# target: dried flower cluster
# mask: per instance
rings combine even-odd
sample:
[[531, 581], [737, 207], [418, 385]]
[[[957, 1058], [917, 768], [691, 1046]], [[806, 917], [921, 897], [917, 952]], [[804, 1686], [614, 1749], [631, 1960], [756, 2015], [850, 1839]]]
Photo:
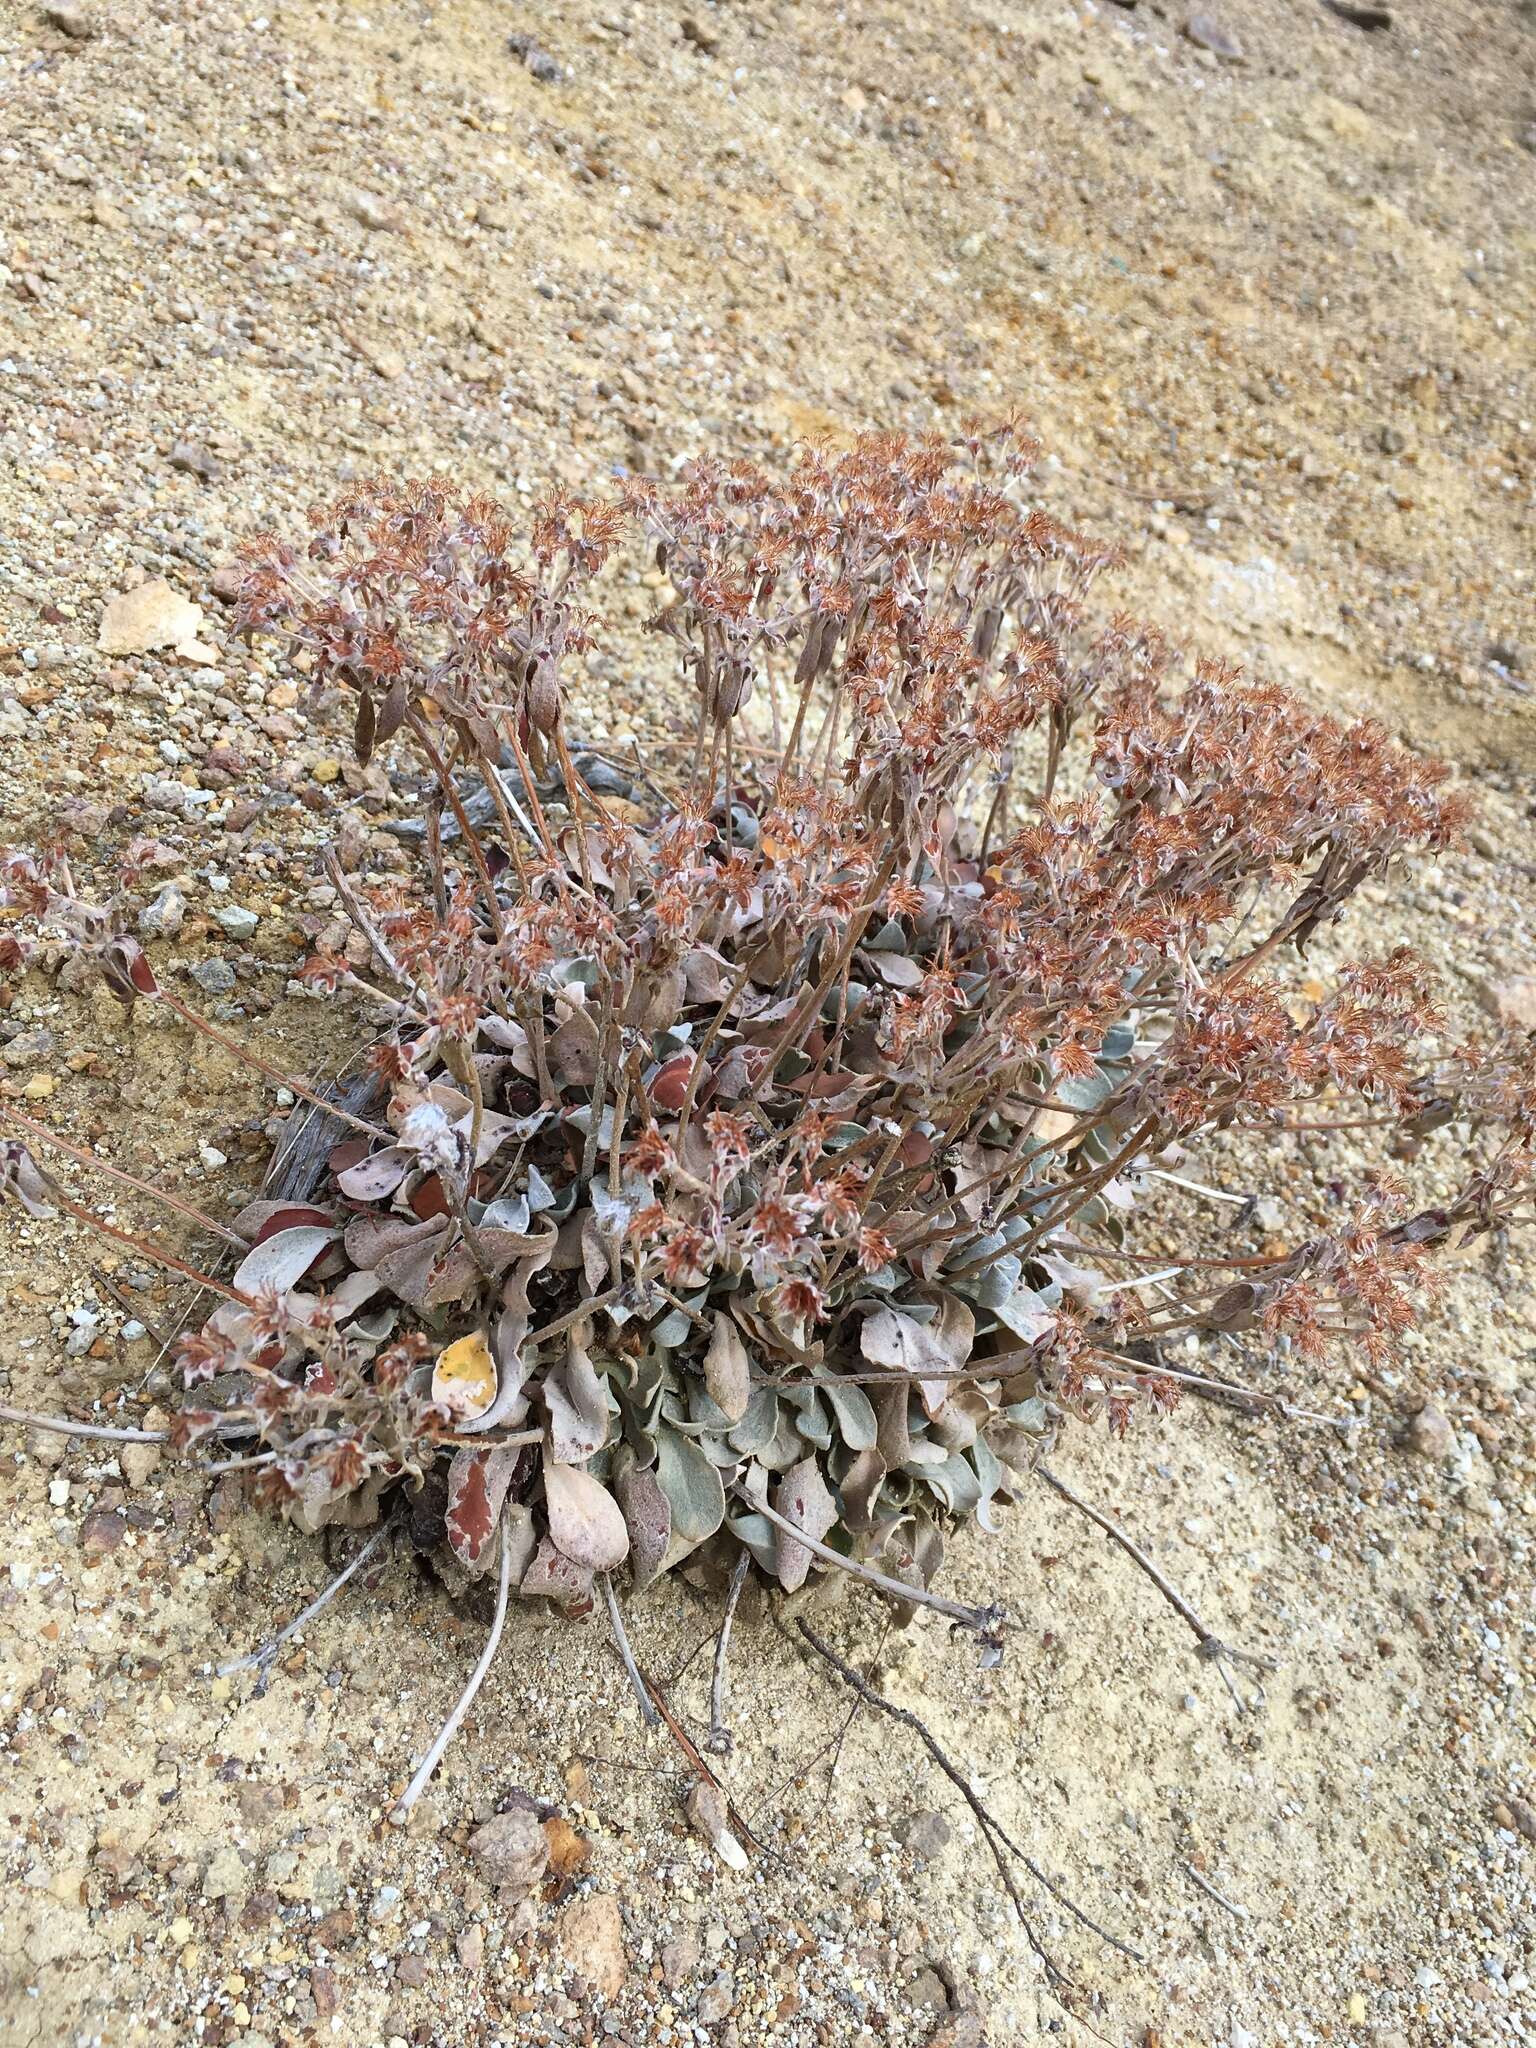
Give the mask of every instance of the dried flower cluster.
[[[1183, 680], [1166, 642], [1122, 617], [1090, 623], [1088, 593], [1114, 556], [1029, 503], [1030, 442], [1009, 425], [948, 444], [881, 436], [804, 457], [784, 481], [744, 464], [698, 463], [675, 490], [633, 483], [619, 505], [550, 498], [525, 543], [496, 505], [437, 483], [363, 486], [317, 517], [308, 546], [252, 550], [240, 623], [285, 638], [317, 682], [351, 695], [358, 755], [411, 743], [435, 776], [415, 888], [346, 892], [357, 941], [305, 969], [317, 987], [383, 993], [393, 1027], [368, 1058], [375, 1087], [310, 1189], [256, 1203], [233, 1225], [246, 1250], [215, 1315], [181, 1347], [190, 1396], [179, 1433], [251, 1449], [258, 1495], [307, 1526], [375, 1521], [392, 1491], [408, 1495], [413, 1528], [480, 1575], [507, 1540], [517, 1587], [582, 1611], [599, 1575], [627, 1561], [638, 1587], [726, 1532], [790, 1591], [832, 1553], [925, 1588], [948, 1526], [1007, 1499], [1069, 1415], [1124, 1430], [1140, 1405], [1171, 1408], [1182, 1387], [1157, 1342], [1190, 1329], [1257, 1329], [1312, 1354], [1344, 1333], [1384, 1348], [1409, 1319], [1431, 1247], [1530, 1207], [1536, 1076], [1522, 1049], [1432, 1051], [1433, 1001], [1407, 956], [1352, 967], [1327, 999], [1302, 1003], [1275, 979], [1280, 962], [1404, 852], [1444, 848], [1463, 816], [1443, 777], [1368, 724], [1344, 725], [1210, 663]], [[1125, 1228], [1147, 1173], [1214, 1128], [1287, 1129], [1301, 1104], [1346, 1117], [1362, 1102], [1409, 1137], [1467, 1112], [1488, 1134], [1455, 1201], [1415, 1214], [1401, 1190], [1370, 1188], [1349, 1228], [1274, 1257], [1158, 1258], [1128, 1248]], [[672, 758], [620, 767], [572, 748], [566, 669], [597, 637], [593, 583], [615, 545], [640, 530], [671, 585], [657, 619], [698, 693], [698, 731]], [[12, 914], [92, 952], [123, 1000], [172, 1001], [132, 938], [126, 903], [86, 907], [60, 864], [13, 856], [4, 872]], [[31, 1156], [11, 1146], [3, 1178], [32, 1207], [50, 1198]]]

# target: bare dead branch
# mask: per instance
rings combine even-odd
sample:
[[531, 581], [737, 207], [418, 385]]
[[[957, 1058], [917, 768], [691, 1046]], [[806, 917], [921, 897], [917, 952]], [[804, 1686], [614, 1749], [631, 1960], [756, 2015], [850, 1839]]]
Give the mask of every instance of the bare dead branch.
[[[381, 1546], [388, 1533], [388, 1525], [379, 1528], [353, 1559], [297, 1616], [266, 1644], [256, 1651], [217, 1666], [215, 1676], [222, 1678], [256, 1666], [270, 1665], [284, 1643], [300, 1632], [311, 1619], [320, 1612]], [[233, 1469], [233, 1464], [252, 1461], [234, 1461], [231, 1465], [220, 1469]]]
[[710, 1701], [710, 1732], [705, 1746], [713, 1755], [728, 1755], [733, 1747], [732, 1738], [725, 1724], [725, 1695], [726, 1665], [730, 1636], [736, 1610], [751, 1563], [751, 1554], [744, 1548], [741, 1552], [732, 1573], [725, 1610], [717, 1639], [713, 1665]]
[[620, 1607], [609, 1574], [605, 1572], [597, 1575], [611, 1626], [624, 1667], [639, 1704], [642, 1720], [647, 1727], [659, 1726], [659, 1716], [644, 1685], [629, 1642]]
[[1209, 1630], [1192, 1604], [1174, 1587], [1142, 1549], [1111, 1518], [1078, 1495], [1042, 1462], [1034, 1470], [1053, 1490], [1096, 1525], [1130, 1556], [1195, 1634], [1199, 1656], [1215, 1663], [1240, 1711], [1248, 1711], [1248, 1703], [1241, 1698], [1225, 1667], [1229, 1661], [1260, 1672], [1275, 1670], [1275, 1659], [1231, 1648]]
[[85, 1438], [134, 1443], [163, 1443], [169, 1441], [169, 1431], [150, 1430], [73, 1422], [69, 1418], [34, 1413], [7, 1406], [0, 1406], [0, 1422], [8, 1422], [42, 1429], [48, 1432]]
[[497, 1602], [491, 1630], [482, 1654], [464, 1689], [401, 1798], [389, 1816], [392, 1825], [403, 1827], [412, 1808], [421, 1796], [474, 1700], [489, 1670], [501, 1638], [506, 1618], [510, 1581], [511, 1551], [506, 1521], [502, 1519], [500, 1533], [500, 1570]]
[[1097, 1923], [1054, 1884], [1044, 1871], [1011, 1841], [972, 1786], [968, 1777], [953, 1763], [918, 1715], [888, 1699], [842, 1658], [801, 1617], [796, 1624], [801, 1636], [865, 1703], [914, 1731], [942, 1772], [959, 1791], [978, 1822], [1030, 1946], [1041, 1961], [1052, 1984], [1065, 1985], [1068, 1981], [1038, 1939], [1025, 1908], [1009, 1861], [1010, 1852], [1023, 1865], [1030, 1875], [1080, 1922], [1113, 1948], [1137, 1963], [1145, 1961], [1141, 1954]]
[[642, 1671], [643, 1682], [663, 1722], [687, 1760], [701, 1777], [720, 1792], [726, 1803], [727, 1815], [738, 1838], [760, 1854], [772, 1854], [753, 1833], [732, 1800], [727, 1789], [681, 1724], [657, 1682]]

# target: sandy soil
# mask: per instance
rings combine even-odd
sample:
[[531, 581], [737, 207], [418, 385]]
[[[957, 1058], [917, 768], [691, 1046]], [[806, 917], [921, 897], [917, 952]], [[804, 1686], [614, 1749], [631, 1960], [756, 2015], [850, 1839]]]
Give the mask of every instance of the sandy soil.
[[[22, 6], [0, 1], [0, 837], [71, 831], [78, 872], [106, 871], [135, 830], [171, 847], [187, 913], [154, 957], [288, 1068], [322, 1076], [353, 1049], [287, 979], [331, 913], [313, 851], [341, 830], [365, 872], [395, 859], [390, 800], [265, 653], [225, 643], [213, 575], [248, 531], [288, 528], [344, 475], [441, 468], [510, 497], [715, 448], [770, 455], [811, 430], [951, 423], [972, 405], [1019, 404], [1047, 442], [1051, 507], [1128, 542], [1123, 599], [1191, 637], [1449, 755], [1478, 790], [1482, 818], [1470, 850], [1362, 910], [1354, 938], [1414, 938], [1440, 966], [1460, 1022], [1536, 961], [1536, 600], [1533, 596], [1536, 20], [1528, 0], [1406, 5], [1377, 33], [1307, 3], [1221, 8], [1243, 62], [1200, 48], [1164, 6], [556, 4]], [[382, 1818], [474, 1659], [481, 1632], [401, 1557], [339, 1597], [260, 1688], [211, 1671], [299, 1609], [329, 1575], [319, 1549], [145, 1456], [6, 1429], [0, 1591], [0, 2043], [801, 2043], [1496, 2044], [1534, 2040], [1536, 1296], [1529, 1248], [1496, 1246], [1463, 1266], [1389, 1372], [1292, 1391], [1353, 1427], [1291, 1428], [1203, 1407], [1118, 1447], [1079, 1438], [1061, 1469], [1128, 1524], [1222, 1634], [1279, 1660], [1260, 1711], [1241, 1715], [1146, 1581], [1043, 1488], [989, 1541], [956, 1543], [949, 1568], [963, 1598], [1004, 1591], [1016, 1619], [1007, 1663], [989, 1675], [937, 1626], [886, 1639], [879, 1613], [850, 1602], [818, 1623], [928, 1720], [1042, 1868], [1145, 1958], [1132, 1964], [1030, 1890], [1040, 1935], [1081, 1989], [1050, 1998], [962, 1804], [909, 1738], [849, 1703], [765, 1612], [744, 1614], [732, 1663], [738, 1749], [723, 1772], [772, 1854], [727, 1872], [679, 1813], [690, 1773], [665, 1734], [644, 1734], [604, 1630], [516, 1614], [497, 1670], [409, 1836]], [[258, 1177], [276, 1103], [248, 1074], [146, 1016], [38, 975], [0, 991], [0, 1089], [26, 1112], [231, 1208]], [[75, 1231], [5, 1217], [0, 1236], [0, 1398], [28, 1409], [136, 1417], [167, 1387], [152, 1334], [178, 1297]], [[516, 1909], [484, 1885], [465, 1839], [518, 1788], [563, 1814], [591, 1846], [588, 1867]], [[158, 575], [204, 605], [215, 667], [93, 652], [103, 601]], [[669, 697], [637, 628], [650, 598], [634, 570], [581, 710], [593, 736], [665, 727]], [[707, 1718], [708, 1604], [671, 1585], [635, 1608], [636, 1645], [696, 1734]], [[1205, 1177], [1278, 1200], [1289, 1231], [1326, 1212], [1360, 1155], [1203, 1158]], [[237, 937], [216, 916], [235, 904], [261, 920]]]

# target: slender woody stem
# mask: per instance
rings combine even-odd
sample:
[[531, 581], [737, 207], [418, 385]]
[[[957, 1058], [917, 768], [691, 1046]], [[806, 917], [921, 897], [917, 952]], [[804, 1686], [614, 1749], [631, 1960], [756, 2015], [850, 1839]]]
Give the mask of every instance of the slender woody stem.
[[392, 1825], [403, 1826], [465, 1718], [492, 1664], [505, 1625], [510, 1583], [511, 1550], [507, 1524], [503, 1517], [500, 1529], [500, 1566], [497, 1603], [490, 1633], [481, 1656], [465, 1687], [404, 1793], [389, 1817]]

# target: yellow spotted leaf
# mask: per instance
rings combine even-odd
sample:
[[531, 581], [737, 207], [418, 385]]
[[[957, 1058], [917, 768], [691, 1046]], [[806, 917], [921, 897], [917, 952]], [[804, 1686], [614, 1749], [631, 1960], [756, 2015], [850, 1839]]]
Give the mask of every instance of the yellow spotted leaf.
[[432, 1398], [449, 1408], [456, 1417], [469, 1421], [484, 1413], [496, 1397], [498, 1383], [495, 1363], [483, 1332], [476, 1331], [447, 1346], [439, 1355], [433, 1368]]

